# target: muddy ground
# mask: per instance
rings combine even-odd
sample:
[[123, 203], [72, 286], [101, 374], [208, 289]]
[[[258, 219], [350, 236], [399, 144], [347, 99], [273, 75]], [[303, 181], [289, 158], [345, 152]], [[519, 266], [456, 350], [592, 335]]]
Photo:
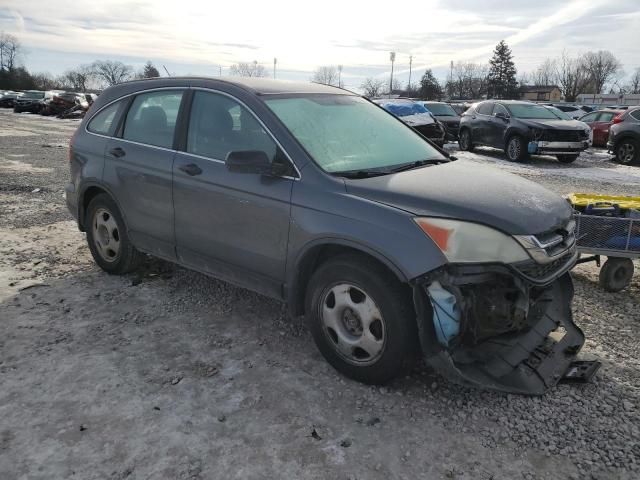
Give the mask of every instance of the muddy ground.
[[[64, 208], [63, 191], [67, 178], [67, 145], [77, 123], [0, 110], [0, 479], [349, 479], [634, 479], [640, 477], [640, 334], [640, 274], [629, 289], [618, 294], [604, 293], [597, 285], [597, 268], [588, 264], [575, 269], [575, 318], [588, 337], [582, 356], [601, 360], [604, 365], [590, 385], [562, 385], [539, 399], [478, 391], [449, 384], [429, 369], [420, 365], [408, 376], [382, 388], [364, 386], [341, 377], [320, 357], [302, 320], [288, 318], [280, 303], [160, 261], [148, 260], [142, 272], [118, 278], [103, 273], [92, 263], [83, 237]], [[591, 151], [571, 166], [560, 165], [551, 158], [537, 158], [527, 165], [508, 164], [497, 151], [483, 149], [458, 155], [516, 172], [562, 193], [578, 190], [612, 193], [640, 193], [640, 168], [616, 166], [603, 151]]]

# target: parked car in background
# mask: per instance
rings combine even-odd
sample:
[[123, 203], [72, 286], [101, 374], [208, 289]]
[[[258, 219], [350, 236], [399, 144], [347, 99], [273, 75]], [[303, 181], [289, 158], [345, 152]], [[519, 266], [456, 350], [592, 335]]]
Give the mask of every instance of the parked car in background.
[[459, 144], [461, 149], [471, 151], [475, 146], [480, 145], [503, 149], [509, 161], [523, 161], [531, 154], [555, 155], [561, 163], [572, 163], [589, 145], [589, 126], [576, 120], [563, 120], [555, 113], [545, 106], [523, 101], [491, 100], [475, 104], [462, 116], [459, 133]]
[[618, 110], [609, 109], [607, 110], [598, 110], [590, 113], [580, 118], [580, 120], [588, 125], [591, 129], [591, 140], [593, 146], [605, 147], [607, 143], [609, 135], [609, 129], [617, 119], [619, 121], [620, 115], [625, 111], [617, 109]]
[[422, 105], [414, 101], [406, 99], [377, 99], [373, 101], [384, 109], [391, 113], [442, 148], [446, 140], [446, 131], [444, 126]]
[[624, 111], [621, 115], [616, 116], [616, 120], [609, 130], [609, 136], [607, 144], [608, 150], [613, 152], [617, 161], [623, 164], [640, 164], [640, 107]]
[[103, 91], [70, 142], [70, 182], [66, 187], [66, 202], [86, 238], [95, 262], [108, 273], [121, 274], [135, 269], [145, 252], [262, 293], [287, 303], [291, 316], [305, 316], [317, 347], [330, 364], [345, 375], [365, 383], [383, 383], [405, 372], [420, 351], [434, 369], [465, 384], [523, 394], [541, 394], [560, 381], [584, 343], [584, 335], [571, 317], [572, 281], [569, 272], [577, 260], [572, 208], [563, 198], [530, 181], [475, 162], [453, 159], [411, 128], [358, 95], [331, 86], [256, 78], [212, 79], [170, 77], [123, 83]]
[[447, 140], [457, 141], [458, 137], [458, 132], [460, 121], [460, 115], [454, 110], [452, 106], [444, 102], [424, 101], [418, 101], [418, 103], [424, 106], [445, 128], [447, 136]]
[[468, 103], [461, 103], [449, 102], [449, 104], [456, 112], [460, 117], [472, 104]]
[[76, 111], [87, 111], [90, 105], [85, 94], [71, 92], [55, 93], [50, 99], [44, 100], [44, 105], [40, 113], [43, 115], [54, 115], [67, 117], [69, 113]]
[[50, 100], [55, 94], [55, 92], [49, 91], [28, 90], [24, 92], [25, 93], [14, 102], [14, 112], [19, 113], [24, 112], [39, 113], [45, 106], [45, 101]]
[[545, 104], [543, 105], [553, 106], [565, 113], [573, 119], [577, 119], [592, 111], [591, 107], [585, 106], [581, 106], [562, 104]]
[[22, 96], [24, 94], [21, 92], [16, 92], [8, 91], [0, 96], [0, 108], [13, 108], [15, 104], [16, 99]]

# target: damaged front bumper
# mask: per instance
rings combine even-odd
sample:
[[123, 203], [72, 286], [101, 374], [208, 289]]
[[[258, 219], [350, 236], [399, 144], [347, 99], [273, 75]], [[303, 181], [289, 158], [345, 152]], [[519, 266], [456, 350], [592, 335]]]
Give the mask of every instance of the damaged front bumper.
[[503, 265], [472, 265], [450, 264], [416, 279], [413, 284], [421, 345], [428, 364], [447, 378], [461, 384], [513, 393], [541, 395], [561, 379], [584, 344], [584, 334], [573, 322], [571, 304], [574, 290], [572, 280], [568, 272], [575, 263], [578, 254], [571, 252], [551, 265], [544, 267], [534, 265], [515, 267]]

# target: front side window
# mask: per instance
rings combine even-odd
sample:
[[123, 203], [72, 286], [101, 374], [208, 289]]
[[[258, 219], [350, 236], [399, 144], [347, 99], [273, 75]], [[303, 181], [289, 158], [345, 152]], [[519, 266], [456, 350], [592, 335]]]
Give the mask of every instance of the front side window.
[[284, 124], [315, 161], [324, 171], [332, 173], [387, 168], [399, 165], [426, 160], [445, 160], [444, 156], [440, 153], [412, 129], [361, 97], [348, 95], [311, 94], [304, 96], [281, 96], [265, 99], [266, 104]]
[[477, 112], [482, 115], [491, 115], [493, 107], [493, 103], [491, 102], [484, 102], [479, 105], [477, 109]]
[[223, 161], [231, 151], [241, 151], [254, 150], [266, 152], [268, 158], [275, 162], [278, 151], [277, 145], [251, 112], [230, 97], [212, 92], [196, 91], [193, 98], [187, 140], [187, 152]]
[[508, 112], [504, 106], [500, 104], [495, 104], [494, 110], [493, 111], [494, 115], [498, 113], [501, 113], [505, 115], [505, 116], [509, 116]]
[[128, 111], [124, 126], [123, 139], [166, 148], [172, 148], [175, 128], [183, 92], [179, 91], [156, 91], [137, 95]]
[[635, 110], [630, 113], [630, 116], [637, 120], [640, 120], [640, 110]]
[[87, 127], [88, 131], [98, 134], [105, 135], [113, 135], [115, 127], [115, 119], [118, 111], [121, 105], [121, 101], [112, 104], [106, 107], [93, 117]]

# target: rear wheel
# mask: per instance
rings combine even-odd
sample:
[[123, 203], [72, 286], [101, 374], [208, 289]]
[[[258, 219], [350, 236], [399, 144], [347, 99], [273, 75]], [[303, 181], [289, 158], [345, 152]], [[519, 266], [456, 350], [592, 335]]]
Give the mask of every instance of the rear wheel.
[[85, 223], [86, 227], [88, 244], [93, 257], [97, 264], [105, 271], [112, 274], [123, 274], [135, 270], [141, 261], [141, 255], [135, 248], [129, 240], [125, 223], [115, 202], [106, 194], [99, 194], [92, 199], [87, 208], [86, 219]]
[[515, 135], [510, 137], [508, 141], [505, 149], [505, 153], [509, 161], [516, 162], [520, 162], [524, 161], [527, 157], [528, 153], [526, 144], [522, 136]]
[[461, 150], [470, 152], [474, 149], [472, 141], [471, 134], [469, 129], [465, 128], [460, 131], [458, 140], [459, 146]]
[[616, 152], [616, 159], [619, 163], [624, 164], [632, 164], [637, 163], [640, 157], [640, 149], [637, 142], [632, 139], [623, 139], [617, 147]]
[[564, 163], [571, 163], [575, 161], [578, 157], [580, 155], [571, 154], [573, 155], [564, 154], [562, 155], [557, 155], [557, 158], [559, 162]]
[[633, 261], [628, 258], [623, 258], [609, 257], [602, 267], [599, 276], [599, 283], [602, 288], [609, 292], [618, 292], [624, 289], [630, 284], [634, 271]]
[[353, 379], [369, 384], [381, 384], [393, 379], [410, 366], [418, 350], [416, 325], [411, 296], [395, 278], [391, 278], [390, 273], [371, 259], [355, 255], [344, 255], [321, 265], [311, 278], [306, 296], [306, 317], [316, 345], [325, 358], [336, 370]]

